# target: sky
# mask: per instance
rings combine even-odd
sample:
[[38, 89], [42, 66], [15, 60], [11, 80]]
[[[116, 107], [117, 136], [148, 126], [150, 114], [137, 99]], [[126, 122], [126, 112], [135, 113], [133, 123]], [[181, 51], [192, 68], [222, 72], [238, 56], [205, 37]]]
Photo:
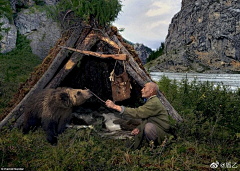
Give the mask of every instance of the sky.
[[181, 0], [122, 0], [123, 8], [122, 6], [122, 11], [118, 16], [117, 20], [112, 24], [119, 28], [117, 29], [124, 28], [124, 31], [120, 33], [124, 38], [134, 43], [142, 43], [147, 46], [155, 50], [160, 46], [161, 42], [164, 42], [166, 37], [168, 33], [168, 28], [172, 18], [176, 13], [180, 11], [181, 7]]

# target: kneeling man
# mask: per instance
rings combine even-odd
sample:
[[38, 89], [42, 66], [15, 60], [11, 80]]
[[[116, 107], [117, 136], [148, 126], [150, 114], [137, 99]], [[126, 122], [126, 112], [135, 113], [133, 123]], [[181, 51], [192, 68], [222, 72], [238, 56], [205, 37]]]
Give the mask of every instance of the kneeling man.
[[138, 119], [142, 119], [142, 124], [136, 128], [130, 133], [135, 136], [135, 140], [134, 149], [137, 149], [142, 141], [144, 136], [145, 136], [148, 142], [153, 141], [155, 145], [161, 144], [167, 134], [169, 130], [169, 120], [167, 111], [160, 101], [158, 97], [156, 96], [158, 91], [158, 86], [157, 84], [153, 82], [148, 82], [150, 83], [146, 83], [144, 87], [141, 91], [142, 95], [142, 97], [147, 99], [146, 103], [144, 105], [137, 108], [130, 108], [122, 106], [115, 105], [111, 100], [107, 100], [106, 102], [106, 106], [110, 108], [114, 109], [120, 112], [120, 114], [129, 117]]

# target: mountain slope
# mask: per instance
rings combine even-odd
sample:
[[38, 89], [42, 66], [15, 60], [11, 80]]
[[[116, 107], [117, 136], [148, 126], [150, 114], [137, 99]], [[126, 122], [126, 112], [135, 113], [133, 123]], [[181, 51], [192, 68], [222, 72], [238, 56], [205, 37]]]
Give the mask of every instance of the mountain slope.
[[170, 25], [168, 34], [165, 43], [165, 56], [162, 56], [160, 61], [158, 58], [158, 63], [155, 69], [160, 68], [169, 70], [182, 72], [183, 71], [190, 70], [198, 72], [225, 72], [232, 73], [240, 71], [240, 4], [238, 0], [230, 0], [226, 1], [220, 0], [183, 0], [181, 11], [174, 16]]

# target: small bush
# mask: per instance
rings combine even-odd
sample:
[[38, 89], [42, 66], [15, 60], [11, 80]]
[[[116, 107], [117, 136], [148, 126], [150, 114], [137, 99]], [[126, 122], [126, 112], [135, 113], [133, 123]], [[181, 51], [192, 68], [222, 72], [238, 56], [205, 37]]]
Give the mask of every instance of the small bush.
[[94, 24], [99, 24], [100, 26], [104, 26], [107, 24], [109, 24], [115, 20], [121, 10], [122, 4], [121, 6], [121, 1], [117, 0], [109, 0], [111, 1], [105, 0], [71, 0], [67, 1], [60, 1], [56, 6], [52, 6], [48, 8], [49, 16], [54, 17], [52, 18], [57, 19], [60, 13], [66, 13], [72, 11], [77, 19], [81, 18], [88, 22], [93, 19], [97, 22]]

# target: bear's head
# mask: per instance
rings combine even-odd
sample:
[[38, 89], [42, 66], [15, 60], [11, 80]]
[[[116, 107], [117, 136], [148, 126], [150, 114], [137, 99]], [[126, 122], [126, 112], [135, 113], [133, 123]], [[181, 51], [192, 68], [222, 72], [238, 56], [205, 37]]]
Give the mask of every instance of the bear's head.
[[72, 106], [78, 106], [82, 104], [88, 99], [91, 97], [92, 97], [92, 95], [89, 91], [89, 90], [76, 89], [68, 88], [67, 88], [65, 92], [61, 93], [61, 95], [60, 96], [62, 101], [67, 103], [67, 105]]

